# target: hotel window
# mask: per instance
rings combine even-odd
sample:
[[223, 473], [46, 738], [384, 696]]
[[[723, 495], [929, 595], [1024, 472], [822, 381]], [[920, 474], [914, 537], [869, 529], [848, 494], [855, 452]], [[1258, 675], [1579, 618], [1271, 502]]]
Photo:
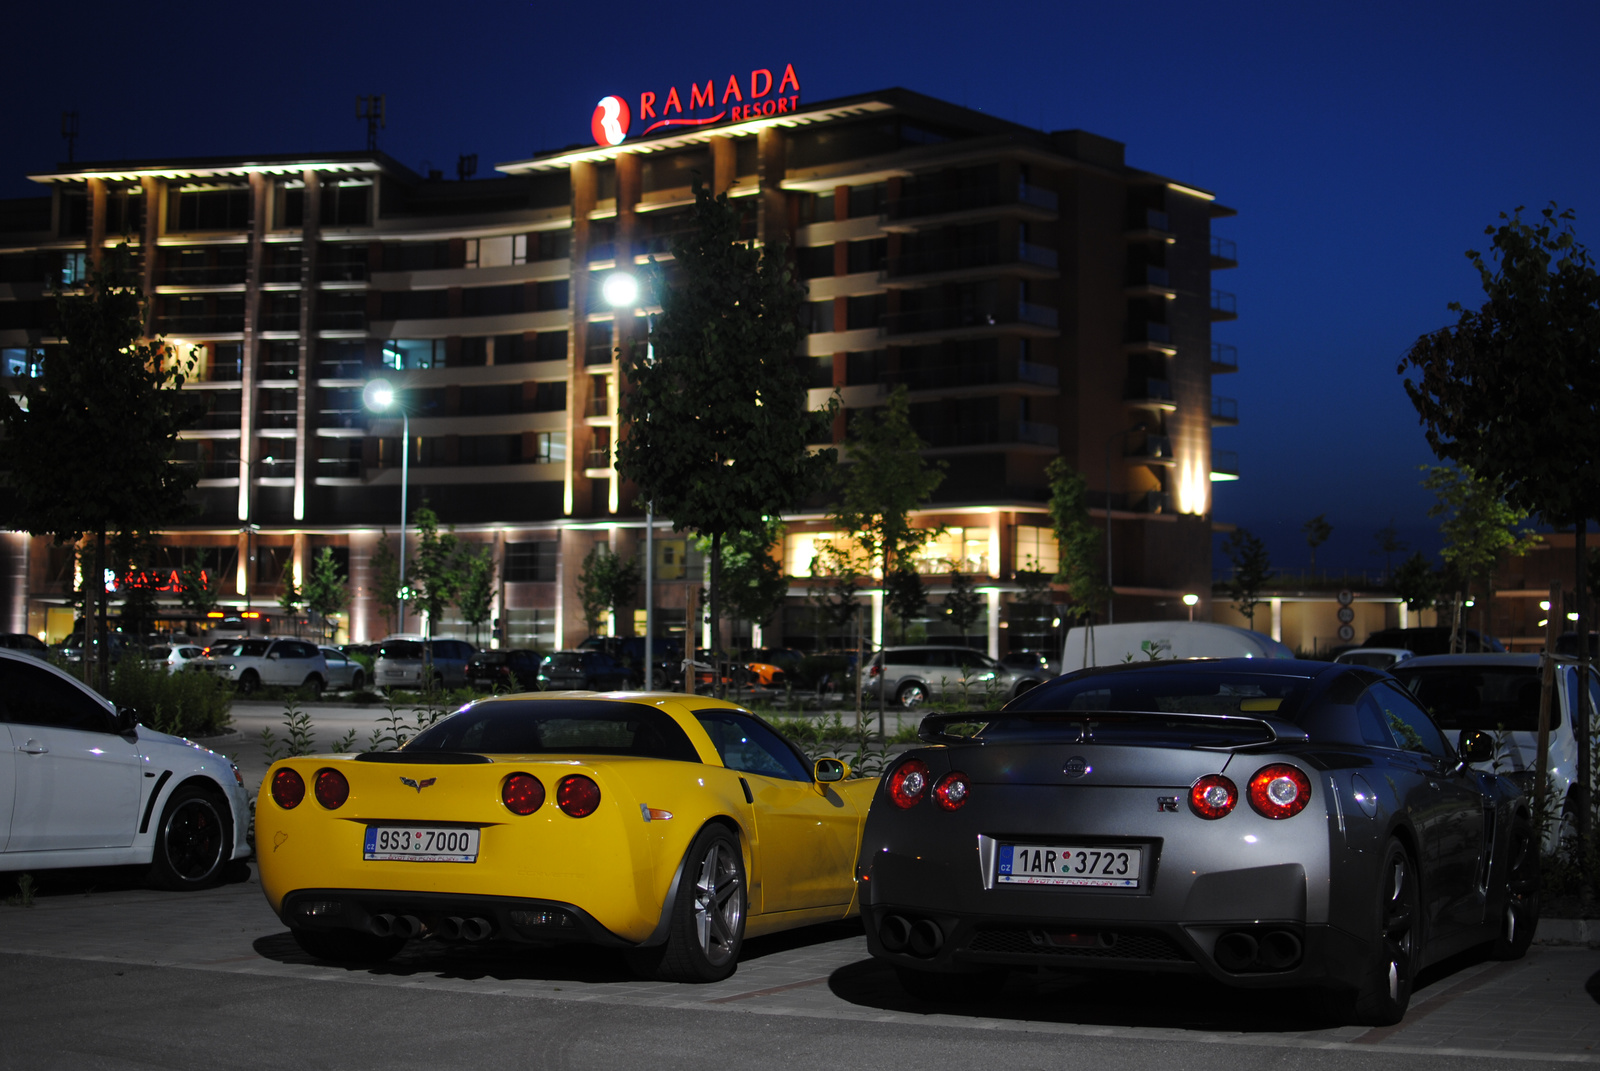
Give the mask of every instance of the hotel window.
[[801, 204], [801, 223], [806, 224], [827, 223], [835, 221], [834, 193], [830, 192], [807, 194]]
[[1053, 529], [1043, 527], [1018, 525], [1015, 531], [1014, 558], [1017, 569], [1034, 569], [1053, 576], [1059, 568], [1059, 548]]
[[505, 581], [510, 582], [548, 582], [556, 579], [559, 556], [559, 544], [556, 540], [516, 543], [507, 542], [505, 549]]
[[461, 316], [485, 316], [517, 314], [525, 311], [526, 288], [523, 283], [501, 286], [468, 288], [461, 292]]
[[822, 245], [799, 248], [796, 252], [797, 265], [800, 278], [807, 279], [834, 276], [834, 247], [832, 243]]
[[389, 272], [438, 270], [449, 267], [449, 243], [442, 241], [426, 242], [389, 242], [384, 244], [382, 251], [382, 269]]
[[565, 310], [568, 306], [568, 279], [537, 283], [535, 304], [537, 311]]
[[364, 226], [370, 224], [371, 180], [345, 180], [341, 181], [325, 181], [321, 191], [321, 216], [320, 223], [323, 227], [336, 226]]
[[389, 291], [382, 294], [381, 307], [382, 320], [442, 319], [449, 315], [448, 290]]
[[834, 330], [834, 316], [833, 309], [834, 303], [832, 299], [809, 303], [810, 317], [810, 333], [828, 333]]
[[567, 438], [565, 432], [536, 432], [524, 434], [523, 453], [522, 460], [526, 463], [550, 464], [565, 461], [567, 452]]
[[482, 268], [506, 266], [525, 263], [527, 259], [527, 235], [514, 235], [479, 239], [468, 239], [465, 243], [465, 268]]
[[847, 271], [851, 274], [869, 272], [878, 272], [883, 271], [887, 257], [887, 238], [877, 238], [848, 243]]
[[880, 182], [866, 185], [850, 187], [849, 196], [849, 218], [857, 218], [867, 216], [876, 216], [882, 213], [886, 198], [886, 184]]
[[559, 230], [538, 232], [534, 237], [537, 243], [536, 255], [533, 259], [542, 261], [567, 258], [570, 254], [571, 234], [570, 230]]
[[437, 339], [409, 340], [405, 339], [390, 339], [383, 344], [382, 362], [385, 367], [395, 370], [428, 369], [445, 366], [445, 341]]
[[826, 564], [830, 559], [828, 551], [830, 547], [848, 552], [855, 548], [845, 532], [838, 531], [790, 533], [785, 539], [784, 558], [785, 570], [789, 576], [803, 577], [812, 575], [813, 563], [816, 562], [817, 575], [825, 575]]
[[222, 185], [190, 185], [172, 191], [169, 195], [168, 231], [176, 232], [219, 230], [244, 230], [250, 223], [250, 196], [248, 188]]
[[886, 308], [886, 295], [881, 294], [866, 295], [847, 298], [847, 330], [856, 330], [877, 328]]

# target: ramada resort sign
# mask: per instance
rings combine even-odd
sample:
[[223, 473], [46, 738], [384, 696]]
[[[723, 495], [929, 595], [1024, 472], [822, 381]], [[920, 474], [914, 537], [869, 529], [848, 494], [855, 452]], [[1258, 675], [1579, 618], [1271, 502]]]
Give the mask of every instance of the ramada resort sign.
[[650, 91], [640, 92], [636, 110], [630, 108], [628, 99], [612, 94], [601, 99], [594, 110], [591, 127], [597, 145], [618, 146], [628, 135], [632, 124], [650, 122], [635, 136], [644, 136], [663, 128], [704, 126], [725, 121], [738, 122], [794, 111], [799, 101], [800, 85], [792, 64], [787, 64], [779, 77], [767, 68], [752, 70], [746, 80], [732, 74], [723, 82], [710, 78], [702, 85], [692, 82], [686, 95], [673, 85], [664, 96]]

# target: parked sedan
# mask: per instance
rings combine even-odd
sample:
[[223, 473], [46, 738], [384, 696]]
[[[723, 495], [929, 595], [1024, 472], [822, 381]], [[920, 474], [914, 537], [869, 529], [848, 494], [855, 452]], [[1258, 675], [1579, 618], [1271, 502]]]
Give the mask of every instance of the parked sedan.
[[301, 640], [259, 638], [213, 643], [205, 658], [196, 663], [202, 668], [235, 682], [240, 692], [250, 695], [264, 686], [305, 688], [318, 697], [327, 685], [328, 673], [322, 654], [315, 645]]
[[477, 651], [468, 662], [466, 673], [467, 681], [471, 687], [488, 690], [498, 688], [517, 691], [531, 690], [536, 687], [542, 655], [537, 651], [529, 649], [499, 649]]
[[6, 633], [0, 635], [0, 648], [10, 649], [41, 660], [48, 661], [50, 656], [50, 649], [44, 642], [27, 633]]
[[336, 647], [322, 645], [319, 650], [327, 667], [327, 679], [328, 687], [341, 690], [360, 691], [366, 687], [366, 672], [364, 666]]
[[150, 663], [157, 665], [164, 665], [169, 673], [176, 673], [203, 658], [205, 654], [205, 649], [197, 645], [183, 644], [170, 645], [162, 644], [147, 648], [147, 658]]
[[540, 664], [536, 678], [536, 686], [541, 690], [582, 690], [603, 691], [639, 687], [642, 682], [642, 672], [622, 663], [599, 651], [587, 650], [557, 651], [545, 657]]
[[1008, 700], [1039, 684], [1051, 675], [1041, 667], [1027, 668], [1009, 667], [972, 648], [929, 645], [884, 648], [868, 665], [867, 692], [875, 696], [880, 689], [885, 690], [889, 698], [907, 709], [917, 708], [935, 698], [954, 699], [959, 696], [981, 703], [991, 693]]
[[1389, 1025], [1403, 1017], [1419, 969], [1479, 944], [1500, 960], [1522, 957], [1539, 921], [1538, 846], [1528, 803], [1512, 780], [1472, 767], [1494, 751], [1486, 734], [1468, 734], [1459, 755], [1415, 699], [1388, 676], [1359, 667], [1319, 662], [1232, 660], [1132, 664], [1081, 671], [1045, 683], [1008, 705], [967, 736], [951, 730], [972, 715], [932, 715], [919, 729], [928, 746], [901, 755], [887, 770], [871, 807], [858, 863], [868, 951], [893, 966], [907, 991], [932, 1001], [994, 987], [1008, 968], [1182, 972], [1238, 988], [1325, 987], [1354, 1021]]
[[202, 888], [219, 880], [228, 861], [248, 856], [249, 800], [236, 766], [226, 758], [190, 742], [138, 725], [136, 711], [119, 709], [56, 668], [14, 652], [0, 650], [0, 696], [5, 697], [0, 733], [0, 862], [0, 871], [29, 871], [68, 867], [148, 865], [153, 883], [178, 890]]

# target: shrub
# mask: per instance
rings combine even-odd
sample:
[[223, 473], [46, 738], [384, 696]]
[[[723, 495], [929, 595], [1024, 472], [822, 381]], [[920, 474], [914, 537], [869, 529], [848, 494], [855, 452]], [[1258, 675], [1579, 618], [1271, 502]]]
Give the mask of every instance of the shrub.
[[214, 735], [229, 728], [233, 688], [232, 682], [207, 672], [192, 669], [169, 674], [164, 665], [150, 666], [131, 658], [121, 661], [112, 671], [109, 699], [118, 707], [130, 707], [137, 711], [141, 723], [157, 731], [188, 737]]

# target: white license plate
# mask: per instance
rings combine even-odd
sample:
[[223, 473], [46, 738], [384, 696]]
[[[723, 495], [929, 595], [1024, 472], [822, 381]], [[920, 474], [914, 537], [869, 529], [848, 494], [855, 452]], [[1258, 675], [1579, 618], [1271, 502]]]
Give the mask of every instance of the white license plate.
[[477, 828], [373, 825], [367, 828], [364, 846], [364, 860], [474, 863], [477, 859], [480, 832]]
[[996, 883], [1111, 888], [1137, 888], [1141, 882], [1142, 850], [1135, 847], [1090, 847], [1074, 845], [1022, 845], [1002, 844], [999, 849]]

